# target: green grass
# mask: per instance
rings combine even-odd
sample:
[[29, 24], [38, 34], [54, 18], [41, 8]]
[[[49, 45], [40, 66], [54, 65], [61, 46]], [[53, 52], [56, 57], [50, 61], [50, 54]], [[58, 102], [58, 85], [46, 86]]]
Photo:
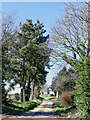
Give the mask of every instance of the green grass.
[[56, 113], [60, 114], [58, 115], [66, 114], [71, 112], [72, 113], [76, 112], [76, 108], [73, 106], [74, 107], [62, 108], [61, 105], [60, 101], [55, 101], [55, 103], [53, 105], [54, 108], [56, 108]]
[[60, 101], [55, 101], [54, 105], [53, 103], [54, 108], [58, 108], [59, 107], [60, 109], [61, 105]]
[[51, 100], [55, 98], [55, 96], [52, 96], [48, 99]]
[[12, 115], [19, 114], [21, 112], [26, 111], [35, 107], [41, 103], [41, 100], [37, 100], [35, 101], [31, 101], [20, 103], [21, 102], [14, 103], [16, 102], [10, 102], [6, 105], [4, 105], [2, 106], [3, 112], [3, 114], [8, 114]]
[[44, 94], [46, 95], [43, 94], [39, 96], [42, 97], [50, 97], [50, 95], [48, 94]]
[[56, 110], [56, 111], [59, 115], [66, 114], [72, 112], [70, 113], [74, 113], [75, 109], [73, 107], [65, 108], [61, 108], [57, 107]]

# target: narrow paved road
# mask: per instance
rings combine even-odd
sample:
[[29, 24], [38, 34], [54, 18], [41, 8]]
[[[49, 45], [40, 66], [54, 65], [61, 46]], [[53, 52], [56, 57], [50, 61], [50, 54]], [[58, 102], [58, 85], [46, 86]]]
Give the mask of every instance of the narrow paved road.
[[[54, 109], [53, 106], [53, 100], [49, 100], [45, 98], [45, 100], [43, 100], [43, 102], [37, 107], [32, 110], [27, 111], [22, 113], [19, 115], [14, 115], [16, 116], [11, 115], [7, 115], [7, 116], [0, 117], [0, 120], [52, 120], [50, 119], [55, 120], [62, 120], [66, 118], [70, 117], [70, 115], [68, 114], [64, 115], [60, 115], [60, 116], [56, 114]], [[77, 114], [76, 112], [76, 114], [72, 114], [71, 116], [74, 116]], [[73, 119], [68, 119], [71, 120]], [[1, 119], [2, 118], [4, 119]]]
[[[11, 119], [16, 118], [33, 118], [31, 119], [36, 118], [59, 118], [58, 114], [57, 116], [56, 114], [53, 107], [52, 108], [53, 102], [52, 100], [44, 99], [46, 100], [42, 100], [44, 101], [37, 107], [32, 110], [27, 111], [17, 116], [10, 116], [10, 115], [6, 117]], [[3, 118], [3, 120], [4, 120], [4, 119]], [[5, 118], [5, 120], [6, 120], [6, 119]]]
[[42, 104], [38, 106], [38, 107], [34, 109], [24, 113], [20, 115], [20, 117], [25, 116], [27, 116], [31, 118], [46, 118], [50, 117], [48, 118], [56, 117], [55, 114], [54, 110], [52, 106], [53, 105], [53, 101], [51, 101], [47, 99], [46, 99], [44, 100], [43, 100]]

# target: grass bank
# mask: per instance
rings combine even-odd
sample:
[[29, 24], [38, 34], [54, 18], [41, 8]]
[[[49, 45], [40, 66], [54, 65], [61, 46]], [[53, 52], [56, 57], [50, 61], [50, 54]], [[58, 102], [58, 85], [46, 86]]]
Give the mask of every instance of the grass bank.
[[77, 111], [75, 107], [75, 106], [70, 107], [66, 108], [63, 108], [61, 105], [60, 101], [58, 100], [54, 102], [56, 103], [53, 104], [54, 109], [55, 107], [56, 113], [60, 114], [58, 115], [66, 116], [71, 118], [74, 117], [72, 118], [77, 118], [79, 116], [76, 115]]
[[55, 96], [52, 96], [48, 99], [51, 100], [52, 100], [56, 98]]
[[50, 97], [52, 95], [47, 94], [44, 94], [40, 95], [40, 97]]
[[29, 101], [21, 103], [19, 102], [10, 102], [6, 105], [2, 105], [3, 113], [5, 115], [15, 115], [20, 113], [24, 111], [26, 111], [32, 109], [38, 105], [42, 102], [40, 99], [38, 99], [34, 101]]

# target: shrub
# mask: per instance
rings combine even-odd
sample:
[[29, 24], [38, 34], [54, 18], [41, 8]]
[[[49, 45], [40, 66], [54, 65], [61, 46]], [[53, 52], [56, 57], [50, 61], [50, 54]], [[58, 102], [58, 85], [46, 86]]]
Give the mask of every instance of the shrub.
[[76, 88], [75, 86], [76, 91], [75, 100], [76, 106], [79, 112], [81, 117], [86, 118], [90, 118], [89, 110], [90, 94], [89, 87], [90, 89], [90, 58], [89, 58], [85, 59], [85, 60], [80, 62], [77, 67], [77, 71], [79, 76], [79, 78], [80, 79], [76, 80]]
[[67, 107], [72, 106], [72, 99], [71, 96], [73, 95], [67, 92], [65, 92], [63, 93], [62, 94], [60, 98], [61, 103], [62, 107]]

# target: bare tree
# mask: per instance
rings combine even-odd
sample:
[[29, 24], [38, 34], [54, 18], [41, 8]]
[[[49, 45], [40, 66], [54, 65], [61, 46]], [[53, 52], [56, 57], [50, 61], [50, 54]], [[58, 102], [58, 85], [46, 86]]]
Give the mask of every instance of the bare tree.
[[52, 57], [55, 58], [59, 58], [59, 62], [61, 60], [65, 61], [72, 66], [74, 66], [76, 64], [75, 60], [83, 60], [85, 56], [86, 57], [87, 57], [89, 53], [89, 49], [88, 34], [88, 25], [90, 22], [88, 19], [88, 4], [86, 3], [80, 3], [76, 2], [78, 3], [66, 3], [65, 2], [66, 6], [64, 13], [64, 17], [57, 20], [56, 24], [52, 27], [51, 32], [51, 40], [50, 44], [53, 50]]
[[15, 41], [17, 37], [17, 28], [15, 26], [16, 21], [15, 23], [15, 16], [16, 18], [15, 14], [3, 14], [2, 19], [2, 31], [0, 44], [2, 45], [2, 48], [0, 48], [1, 49], [3, 50], [0, 51], [1, 53], [2, 51], [1, 55], [2, 63], [2, 69], [0, 65], [0, 67], [2, 70], [2, 103], [4, 103], [5, 105], [8, 89], [6, 92], [5, 88], [6, 82], [9, 83], [10, 83], [11, 79], [12, 79], [13, 73], [11, 69], [11, 67], [10, 69], [12, 63], [11, 62], [12, 53], [13, 49], [13, 45], [15, 44]]

